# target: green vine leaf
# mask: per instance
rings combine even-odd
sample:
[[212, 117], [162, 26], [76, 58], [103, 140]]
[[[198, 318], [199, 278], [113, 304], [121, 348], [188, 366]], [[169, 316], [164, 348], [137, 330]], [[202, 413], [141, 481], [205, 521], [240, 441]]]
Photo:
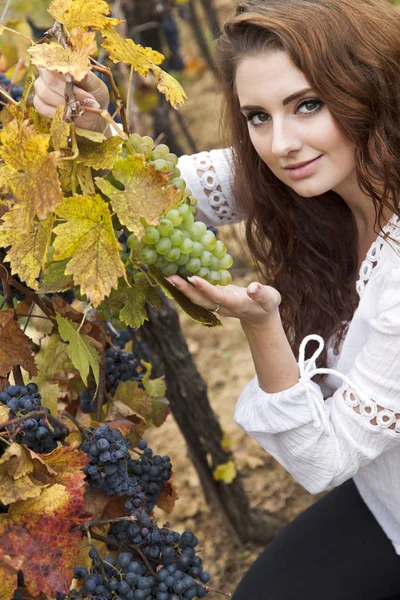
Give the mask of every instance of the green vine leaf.
[[68, 348], [68, 354], [74, 366], [79, 372], [84, 383], [87, 387], [87, 381], [90, 369], [91, 369], [97, 385], [99, 384], [99, 367], [100, 357], [95, 349], [92, 345], [89, 337], [85, 335], [81, 335], [77, 329], [77, 325], [71, 321], [56, 314], [56, 317], [60, 335], [63, 341], [69, 343]]

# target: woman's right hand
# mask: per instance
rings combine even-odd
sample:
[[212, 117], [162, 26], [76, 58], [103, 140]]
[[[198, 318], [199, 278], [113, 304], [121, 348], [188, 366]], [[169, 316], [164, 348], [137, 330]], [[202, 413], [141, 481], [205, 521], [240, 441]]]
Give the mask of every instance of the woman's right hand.
[[[53, 118], [56, 110], [57, 106], [66, 104], [64, 95], [66, 82], [62, 75], [47, 69], [39, 68], [40, 76], [35, 82], [34, 87], [35, 93], [33, 102], [34, 106], [39, 113], [48, 118]], [[91, 70], [86, 77], [80, 82], [74, 86], [75, 99], [83, 106], [87, 106], [95, 108], [107, 109], [109, 102], [109, 94], [107, 86]], [[86, 112], [82, 116], [75, 119], [76, 126], [85, 129], [100, 131], [104, 130], [106, 123], [102, 117], [97, 114]]]

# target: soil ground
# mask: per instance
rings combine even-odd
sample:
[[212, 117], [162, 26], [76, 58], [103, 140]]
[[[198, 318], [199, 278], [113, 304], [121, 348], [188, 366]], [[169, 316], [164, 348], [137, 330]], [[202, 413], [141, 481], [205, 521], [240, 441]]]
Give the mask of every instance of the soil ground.
[[[212, 329], [204, 328], [182, 313], [181, 323], [190, 349], [200, 372], [207, 383], [210, 402], [221, 423], [223, 429], [230, 441], [237, 467], [253, 507], [267, 511], [288, 522], [317, 499], [302, 489], [280, 465], [253, 440], [244, 433], [233, 421], [234, 405], [243, 386], [254, 376], [254, 368], [245, 337], [237, 320], [223, 318], [223, 327]], [[179, 491], [179, 499], [172, 514], [167, 517], [160, 511], [157, 516], [170, 522], [178, 531], [193, 530], [199, 539], [205, 566], [213, 576], [212, 587], [226, 593], [232, 593], [243, 575], [263, 548], [253, 544], [241, 545], [222, 527], [220, 515], [206, 504], [196, 471], [188, 458], [185, 442], [172, 416], [166, 422], [160, 430], [149, 431], [146, 438], [155, 450], [163, 454], [167, 451], [171, 457], [175, 472], [174, 481]], [[200, 151], [223, 146], [218, 125], [218, 108], [220, 101], [217, 79], [208, 71], [184, 79], [184, 86], [189, 98], [181, 111]], [[244, 245], [240, 238], [240, 227], [226, 226], [219, 229], [219, 236], [226, 241], [231, 253], [236, 255], [233, 270], [235, 284], [246, 285], [256, 277], [248, 260], [243, 260]], [[185, 59], [192, 62], [198, 55], [189, 28], [180, 21]], [[221, 22], [231, 10], [233, 6], [232, 0], [215, 0]], [[216, 600], [222, 596], [212, 591], [207, 598]]]

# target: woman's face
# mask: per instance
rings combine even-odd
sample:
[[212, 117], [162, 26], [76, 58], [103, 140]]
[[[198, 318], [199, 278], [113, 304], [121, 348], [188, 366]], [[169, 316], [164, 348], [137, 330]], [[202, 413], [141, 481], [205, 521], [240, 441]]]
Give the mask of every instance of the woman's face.
[[355, 146], [339, 129], [327, 107], [311, 88], [303, 73], [294, 64], [285, 50], [272, 50], [258, 55], [245, 57], [239, 62], [236, 73], [236, 88], [242, 113], [247, 118], [250, 138], [255, 149], [263, 161], [280, 180], [304, 197], [311, 197], [333, 190], [344, 197], [356, 184], [356, 176], [354, 154]]

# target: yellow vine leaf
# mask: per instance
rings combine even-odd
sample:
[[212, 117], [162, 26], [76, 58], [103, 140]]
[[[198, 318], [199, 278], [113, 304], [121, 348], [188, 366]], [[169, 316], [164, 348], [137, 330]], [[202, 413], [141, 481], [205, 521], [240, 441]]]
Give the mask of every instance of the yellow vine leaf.
[[1, 21], [0, 19], [0, 35], [2, 35], [4, 31], [4, 25]]
[[115, 63], [122, 62], [133, 67], [135, 71], [139, 72], [141, 75], [146, 76], [153, 67], [162, 63], [165, 57], [160, 53], [148, 47], [144, 47], [134, 42], [130, 39], [125, 39], [110, 27], [103, 30], [102, 34], [105, 39], [102, 45], [108, 52], [111, 60]]
[[2, 217], [3, 222], [0, 228], [0, 246], [5, 247], [12, 245], [7, 254], [7, 260], [11, 265], [11, 271], [12, 275], [16, 274], [32, 288], [38, 290], [38, 283], [37, 279], [46, 262], [50, 241], [53, 222], [53, 217], [51, 216], [42, 221], [34, 221], [28, 234], [21, 231], [21, 216], [23, 209], [19, 205], [15, 205]]
[[51, 124], [51, 141], [53, 146], [55, 150], [59, 150], [68, 146], [68, 138], [70, 134], [70, 124], [63, 120], [64, 106], [60, 104], [57, 108]]
[[93, 196], [76, 196], [65, 198], [61, 205], [57, 207], [56, 212], [57, 216], [67, 221], [55, 227], [54, 232], [56, 236], [54, 243], [54, 260], [62, 260], [71, 258], [65, 270], [65, 275], [72, 275], [75, 285], [79, 285], [83, 292], [96, 308], [105, 297], [109, 295], [112, 288], [117, 288], [119, 277], [125, 276], [125, 269], [119, 254], [119, 243], [114, 233], [111, 217], [107, 203], [97, 194]]
[[41, 219], [45, 219], [62, 200], [62, 194], [57, 173], [55, 157], [54, 153], [48, 153], [50, 134], [37, 134], [28, 121], [19, 122], [15, 120], [6, 125], [0, 134], [0, 155], [9, 169], [0, 171], [0, 188], [9, 188], [18, 202], [21, 209], [20, 218], [20, 226], [21, 232], [29, 233], [35, 214]]
[[28, 51], [32, 58], [32, 62], [35, 66], [49, 69], [65, 75], [69, 75], [76, 81], [81, 81], [89, 73], [89, 56], [96, 52], [97, 46], [94, 32], [76, 31], [70, 39], [71, 48], [64, 48], [59, 44], [55, 42], [51, 42], [47, 44], [38, 44], [29, 48]]
[[156, 169], [151, 165], [146, 166], [145, 158], [139, 154], [120, 159], [115, 164], [112, 172], [115, 179], [124, 185], [125, 190], [119, 190], [108, 181], [99, 177], [95, 179], [97, 185], [104, 194], [110, 198], [112, 208], [116, 212], [121, 223], [140, 238], [142, 237], [144, 230], [142, 223], [142, 218], [151, 225], [159, 224], [159, 218], [166, 212], [180, 203], [182, 196], [182, 191], [178, 191], [174, 186], [167, 188], [163, 187], [169, 178], [166, 174]]
[[110, 170], [115, 163], [120, 153], [122, 141], [118, 136], [113, 136], [99, 143], [89, 140], [90, 139], [81, 140], [79, 144], [79, 155], [77, 159], [77, 163], [84, 163], [87, 167], [91, 167], [96, 170], [103, 169]]
[[102, 0], [53, 0], [48, 10], [51, 15], [58, 21], [62, 23], [69, 31], [76, 27], [89, 27], [93, 29], [102, 29], [107, 26], [116, 25], [122, 22], [121, 20], [107, 17], [110, 13], [110, 9], [106, 1]]
[[217, 481], [221, 481], [227, 484], [231, 484], [237, 475], [236, 469], [235, 465], [233, 461], [228, 461], [227, 463], [221, 464], [217, 466], [213, 472], [214, 479]]
[[187, 96], [183, 88], [179, 82], [173, 77], [158, 67], [153, 67], [152, 70], [157, 78], [158, 82], [157, 86], [159, 91], [164, 94], [166, 98], [174, 108], [178, 108], [179, 106], [183, 104]]

